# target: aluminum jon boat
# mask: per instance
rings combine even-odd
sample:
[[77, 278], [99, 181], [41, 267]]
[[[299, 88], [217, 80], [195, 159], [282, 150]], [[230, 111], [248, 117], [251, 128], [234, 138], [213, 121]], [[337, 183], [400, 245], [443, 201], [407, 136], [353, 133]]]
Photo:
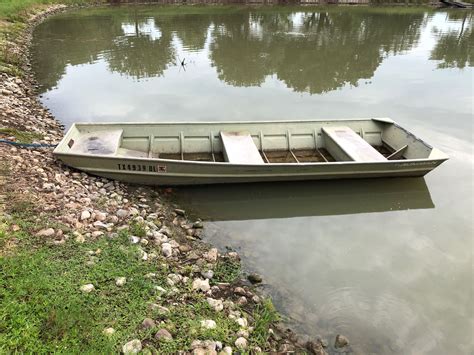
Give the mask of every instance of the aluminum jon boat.
[[54, 151], [54, 155], [67, 165], [94, 175], [131, 183], [153, 185], [181, 185], [329, 179], [382, 177], [423, 176], [448, 159], [447, 155], [426, 143], [390, 119], [384, 118], [310, 121], [223, 122], [149, 123], [77, 123], [72, 126]]

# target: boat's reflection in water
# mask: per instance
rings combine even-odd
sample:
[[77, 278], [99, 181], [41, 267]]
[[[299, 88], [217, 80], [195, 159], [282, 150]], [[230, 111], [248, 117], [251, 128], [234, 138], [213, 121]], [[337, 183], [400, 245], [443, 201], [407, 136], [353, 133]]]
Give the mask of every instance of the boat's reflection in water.
[[424, 178], [397, 178], [387, 179], [376, 179], [313, 181], [248, 184], [203, 186], [179, 188], [173, 191], [177, 201], [193, 215], [211, 221], [240, 220], [284, 218], [307, 216], [322, 216], [420, 209], [428, 209], [434, 207], [429, 191]]

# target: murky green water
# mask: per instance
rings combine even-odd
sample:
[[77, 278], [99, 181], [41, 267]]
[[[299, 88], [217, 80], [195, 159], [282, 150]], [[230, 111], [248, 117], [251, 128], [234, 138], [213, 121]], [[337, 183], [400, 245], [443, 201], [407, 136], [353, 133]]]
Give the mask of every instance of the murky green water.
[[359, 354], [464, 354], [473, 353], [473, 116], [473, 23], [471, 13], [459, 11], [449, 12], [407, 8], [310, 8], [168, 7], [82, 10], [52, 17], [35, 30], [33, 58], [38, 80], [42, 86], [42, 100], [66, 126], [76, 121], [135, 121], [300, 119], [389, 116], [450, 155], [450, 160], [423, 179], [373, 180], [192, 188], [175, 190], [183, 206], [209, 218], [206, 237], [221, 247], [230, 246], [241, 251], [247, 266], [262, 274], [280, 309], [290, 316], [300, 330], [315, 337], [318, 333], [332, 342], [338, 332], [350, 338], [352, 350]]

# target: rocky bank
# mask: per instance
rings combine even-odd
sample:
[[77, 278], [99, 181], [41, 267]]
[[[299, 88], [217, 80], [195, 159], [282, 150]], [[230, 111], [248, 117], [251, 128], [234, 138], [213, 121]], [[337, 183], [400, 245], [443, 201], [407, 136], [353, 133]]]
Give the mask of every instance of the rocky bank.
[[[164, 342], [177, 335], [166, 328], [165, 318], [170, 306], [188, 302], [190, 294], [202, 294], [211, 308], [217, 313], [224, 315], [238, 324], [238, 329], [232, 336], [233, 342], [226, 344], [210, 339], [195, 339], [188, 348], [181, 349], [182, 353], [205, 354], [230, 354], [234, 352], [277, 352], [281, 353], [306, 352], [325, 355], [326, 342], [316, 339], [300, 338], [281, 324], [272, 324], [268, 331], [268, 340], [263, 342], [261, 347], [249, 345], [249, 338], [255, 327], [253, 315], [254, 308], [262, 303], [262, 299], [249, 282], [237, 277], [233, 282], [212, 282], [218, 263], [239, 262], [239, 255], [234, 252], [222, 253], [201, 241], [202, 222], [187, 219], [186, 212], [175, 207], [162, 196], [163, 192], [149, 188], [128, 186], [119, 182], [96, 177], [68, 168], [53, 158], [51, 148], [27, 148], [0, 143], [1, 168], [6, 176], [0, 195], [6, 196], [5, 212], [3, 218], [10, 233], [22, 228], [15, 222], [14, 211], [27, 204], [36, 224], [30, 238], [39, 238], [50, 246], [59, 248], [66, 243], [86, 244], [101, 238], [115, 239], [123, 230], [128, 232], [130, 245], [135, 245], [143, 262], [156, 264], [159, 269], [164, 265], [171, 271], [166, 278], [166, 287], [156, 285], [156, 292], [160, 294], [160, 302], [148, 306], [154, 311], [159, 310], [162, 318], [158, 319], [151, 314], [135, 327], [154, 330], [154, 342]], [[37, 99], [35, 81], [29, 69], [28, 48], [31, 37], [31, 29], [40, 21], [52, 13], [65, 10], [65, 6], [54, 6], [32, 17], [28, 28], [10, 47], [21, 58], [20, 65], [23, 75], [19, 76], [0, 74], [0, 139], [50, 144], [58, 143], [63, 134], [62, 126]], [[121, 349], [123, 353], [155, 352], [146, 339], [130, 339]], [[11, 237], [1, 252], [2, 256], [12, 255], [22, 242]], [[78, 293], [86, 294], [93, 292], [102, 285], [85, 284], [78, 286]], [[90, 250], [90, 263], [100, 262], [100, 250]], [[216, 327], [214, 319], [202, 319], [201, 326], [208, 329]], [[126, 277], [119, 277], [114, 280], [116, 286], [123, 287], [127, 282]], [[110, 327], [104, 329], [104, 336], [112, 335], [116, 330]], [[155, 274], [151, 273], [146, 276], [152, 278]], [[340, 337], [337, 346], [342, 344]]]

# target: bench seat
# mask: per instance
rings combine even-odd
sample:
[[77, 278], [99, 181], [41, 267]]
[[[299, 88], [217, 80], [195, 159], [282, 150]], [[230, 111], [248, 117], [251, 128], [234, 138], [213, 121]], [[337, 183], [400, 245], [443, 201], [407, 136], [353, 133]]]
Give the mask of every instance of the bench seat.
[[386, 161], [386, 158], [350, 128], [345, 126], [338, 126], [334, 127], [326, 127], [322, 128], [325, 140], [326, 148], [337, 161], [352, 161], [363, 162]]
[[220, 134], [223, 145], [224, 155], [227, 162], [234, 164], [265, 164], [251, 136], [248, 132], [222, 132], [221, 130]]

